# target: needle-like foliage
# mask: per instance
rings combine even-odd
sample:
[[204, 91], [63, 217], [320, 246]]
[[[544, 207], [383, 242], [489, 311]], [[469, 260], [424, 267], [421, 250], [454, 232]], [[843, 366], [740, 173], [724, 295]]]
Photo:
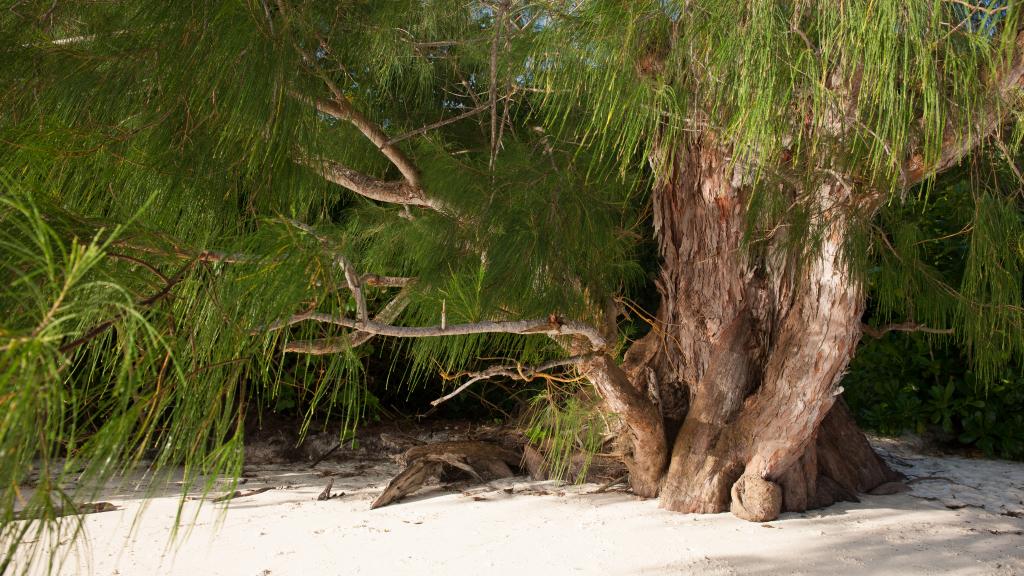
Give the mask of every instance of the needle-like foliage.
[[[308, 415], [327, 405], [348, 431], [359, 423], [369, 400], [358, 345], [372, 337], [403, 336], [401, 386], [417, 386], [500, 357], [521, 366], [576, 354], [582, 343], [616, 354], [621, 349], [613, 302], [646, 281], [637, 251], [649, 230], [645, 193], [670, 164], [678, 143], [692, 137], [720, 141], [751, 182], [749, 247], [755, 248], [785, 226], [792, 251], [815, 244], [807, 206], [788, 201], [782, 189], [808, 188], [840, 171], [870, 200], [850, 237], [850, 266], [868, 282], [883, 321], [905, 319], [952, 331], [983, 370], [1024, 357], [1021, 305], [1024, 261], [1018, 152], [1023, 131], [1018, 94], [1021, 62], [1020, 7], [1014, 0], [833, 0], [665, 1], [261, 0], [62, 3], [22, 0], [0, 12], [0, 303], [0, 536], [10, 556], [26, 532], [54, 524], [13, 522], [17, 515], [49, 519], [85, 494], [67, 486], [93, 486], [140, 462], [156, 471], [183, 464], [190, 480], [240, 472], [243, 420], [253, 400], [273, 398], [285, 386], [308, 386]], [[903, 222], [900, 211], [969, 195], [972, 214], [953, 214], [969, 236], [961, 285], [949, 285], [920, 262], [934, 240]], [[534, 432], [595, 439], [583, 394], [564, 403], [539, 404]], [[928, 179], [976, 149], [972, 186]]]

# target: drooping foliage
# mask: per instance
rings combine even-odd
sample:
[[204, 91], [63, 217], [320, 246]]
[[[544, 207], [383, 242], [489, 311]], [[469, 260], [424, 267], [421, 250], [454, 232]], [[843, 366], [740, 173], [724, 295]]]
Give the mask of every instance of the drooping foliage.
[[[878, 320], [907, 319], [932, 326], [955, 327], [954, 335], [981, 374], [989, 375], [1024, 352], [1024, 328], [1021, 323], [1022, 235], [1019, 159], [1022, 128], [1018, 82], [1005, 83], [1021, 67], [1020, 6], [1012, 1], [851, 2], [773, 1], [675, 3], [652, 0], [645, 2], [587, 2], [562, 4], [540, 35], [548, 60], [531, 63], [546, 91], [545, 114], [551, 123], [620, 160], [623, 171], [635, 170], [637, 158], [655, 158], [667, 167], [679, 141], [711, 138], [730, 148], [734, 162], [755, 182], [750, 195], [750, 244], [778, 239], [777, 231], [786, 228], [791, 251], [814, 245], [809, 207], [785, 194], [794, 188], [807, 190], [838, 173], [848, 175], [866, 204], [850, 208], [853, 215], [876, 216], [870, 202], [884, 202], [880, 221], [864, 221], [850, 239], [853, 272], [867, 275], [873, 298], [880, 302]], [[959, 220], [970, 241], [960, 256], [967, 267], [958, 284], [950, 285], [928, 268], [923, 246], [935, 241], [910, 214], [938, 203], [948, 207], [940, 217]], [[943, 165], [951, 149], [985, 143], [971, 159], [971, 179], [930, 181], [922, 177]]]
[[[549, 316], [581, 318], [640, 276], [632, 257], [638, 223], [635, 182], [610, 177], [587, 147], [553, 138], [535, 121], [520, 70], [530, 48], [531, 15], [513, 16], [498, 51], [492, 50], [496, 11], [459, 2], [255, 2], [63, 5], [23, 2], [0, 16], [4, 39], [2, 144], [4, 248], [3, 402], [9, 410], [0, 433], [2, 459], [4, 538], [11, 545], [21, 524], [9, 522], [15, 515], [54, 517], [53, 497], [81, 501], [83, 494], [62, 491], [61, 481], [93, 486], [138, 461], [154, 468], [183, 464], [192, 481], [240, 472], [242, 420], [253, 403], [302, 387], [308, 416], [318, 409], [351, 428], [364, 416], [368, 400], [359, 349], [341, 348], [328, 355], [300, 356], [283, 352], [289, 342], [342, 337], [348, 330], [309, 322], [278, 331], [272, 324], [304, 310], [343, 314], [357, 311], [337, 256], [344, 255], [360, 273], [415, 279], [405, 287], [365, 288], [371, 307], [378, 309], [399, 295], [406, 303], [397, 324], [430, 325]], [[443, 214], [375, 203], [326, 180], [309, 162], [323, 157], [386, 181], [401, 175], [353, 124], [318, 111], [313, 101], [341, 97], [384, 130], [415, 163], [424, 187], [456, 212]], [[472, 335], [410, 341], [394, 380], [406, 387], [478, 364], [481, 355], [534, 362], [560, 353], [559, 345], [544, 336]], [[465, 120], [416, 133], [418, 128], [464, 114]], [[492, 138], [488, 101], [495, 101], [497, 136]], [[30, 498], [19, 486], [35, 482]]]
[[[7, 410], [0, 431], [3, 538], [23, 525], [9, 522], [27, 498], [20, 487], [31, 477], [64, 479], [87, 462], [85, 485], [142, 460], [157, 468], [183, 463], [192, 478], [240, 471], [241, 422], [252, 403], [295, 387], [308, 394], [308, 413], [327, 408], [350, 429], [364, 416], [368, 400], [361, 349], [345, 346], [350, 330], [327, 322], [280, 323], [303, 312], [351, 316], [360, 313], [341, 256], [358, 272], [403, 279], [362, 286], [374, 315], [396, 302], [395, 326], [431, 326], [550, 317], [607, 326], [608, 304], [645, 284], [637, 248], [650, 232], [644, 201], [679, 142], [696, 137], [720, 141], [752, 183], [750, 245], [785, 226], [795, 248], [813, 234], [805, 205], [788, 201], [785, 190], [810, 187], [836, 171], [851, 175], [858, 190], [880, 192], [883, 213], [851, 235], [851, 266], [867, 280], [881, 323], [905, 319], [952, 331], [982, 376], [1022, 357], [1021, 300], [1022, 245], [1017, 90], [1000, 83], [1019, 62], [1020, 8], [1011, 0], [950, 1], [554, 1], [537, 2], [236, 0], [221, 2], [139, 2], [125, 4], [21, 1], [0, 13], [0, 149], [3, 309], [0, 402]], [[404, 340], [394, 385], [415, 386], [488, 363], [487, 357], [528, 364], [566, 355], [571, 345], [540, 335], [480, 334]], [[964, 224], [964, 272], [958, 285], [932, 275], [925, 252], [936, 242], [906, 211], [943, 202], [972, 211], [945, 215]], [[380, 202], [339, 185], [320, 169], [324, 159], [381, 182], [413, 184], [401, 157], [415, 167], [417, 186], [443, 210]], [[534, 435], [594, 437], [578, 396], [564, 389], [532, 419]], [[923, 180], [952, 144], [985, 140], [969, 184]], [[45, 513], [61, 486], [39, 481], [28, 505]], [[342, 343], [330, 354], [307, 356], [285, 351], [324, 339]], [[341, 103], [359, 113], [332, 113], [323, 102]]]

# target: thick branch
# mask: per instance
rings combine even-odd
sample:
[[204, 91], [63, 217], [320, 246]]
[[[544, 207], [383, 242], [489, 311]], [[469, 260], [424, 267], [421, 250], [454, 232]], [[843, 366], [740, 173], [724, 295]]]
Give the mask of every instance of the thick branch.
[[[408, 184], [415, 189], [420, 187], [419, 170], [402, 151], [389, 142], [382, 128], [365, 116], [350, 103], [343, 92], [332, 79], [318, 69], [316, 59], [296, 42], [293, 44], [296, 50], [321, 79], [332, 95], [332, 100], [317, 100], [314, 105], [322, 113], [350, 123], [355, 127], [376, 146], [401, 173]], [[278, 0], [278, 6], [285, 15], [291, 11], [283, 0]]]
[[329, 181], [344, 187], [364, 197], [381, 202], [409, 206], [417, 206], [429, 208], [441, 212], [445, 212], [442, 205], [438, 202], [427, 198], [421, 189], [410, 184], [406, 181], [388, 181], [380, 180], [351, 169], [331, 160], [311, 160], [303, 162], [312, 168]]
[[332, 117], [349, 122], [368, 138], [372, 143], [378, 147], [381, 151], [402, 174], [409, 186], [416, 189], [420, 189], [420, 179], [418, 169], [405, 155], [401, 150], [391, 144], [381, 128], [364, 116], [349, 103], [333, 83], [329, 81], [328, 86], [334, 95], [334, 100], [316, 100], [316, 106], [317, 110]]

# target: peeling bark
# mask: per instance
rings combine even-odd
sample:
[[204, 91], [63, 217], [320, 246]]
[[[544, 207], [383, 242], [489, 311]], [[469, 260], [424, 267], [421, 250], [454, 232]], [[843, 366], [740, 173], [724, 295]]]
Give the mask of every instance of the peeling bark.
[[583, 366], [583, 372], [598, 390], [611, 410], [624, 419], [632, 442], [633, 454], [625, 463], [630, 473], [630, 486], [636, 494], [646, 497], [656, 497], [667, 461], [667, 447], [662, 418], [655, 403], [627, 377], [626, 373], [607, 355], [600, 355]]
[[[663, 509], [706, 513], [732, 510], [741, 517], [759, 521], [772, 519], [782, 511], [798, 511], [830, 504], [896, 479], [894, 474], [877, 458], [843, 406], [834, 408], [839, 382], [860, 337], [864, 298], [860, 283], [847, 272], [843, 252], [854, 189], [838, 176], [801, 195], [809, 208], [817, 242], [805, 258], [784, 256], [772, 246], [754, 253], [744, 243], [748, 197], [743, 175], [715, 142], [697, 139], [683, 147], [655, 195], [655, 224], [663, 264], [657, 285], [662, 296], [658, 327], [628, 353], [623, 366], [636, 391], [651, 386], [657, 399], [686, 395], [685, 418], [672, 439], [669, 463], [659, 491]], [[634, 435], [634, 467], [644, 470], [644, 495], [650, 495], [651, 472], [663, 463], [665, 456], [651, 455], [646, 467]], [[672, 431], [671, 419], [680, 417], [677, 411], [658, 406], [663, 431]], [[635, 430], [634, 419], [610, 405]]]

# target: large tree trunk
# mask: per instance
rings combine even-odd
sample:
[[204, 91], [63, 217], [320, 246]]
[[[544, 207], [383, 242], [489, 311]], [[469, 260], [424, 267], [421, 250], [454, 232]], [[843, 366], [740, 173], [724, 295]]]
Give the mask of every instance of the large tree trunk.
[[[784, 231], [753, 248], [744, 245], [749, 194], [740, 171], [714, 142], [696, 140], [682, 147], [656, 191], [653, 210], [661, 257], [659, 326], [627, 354], [625, 367], [636, 388], [651, 387], [660, 403], [671, 446], [670, 462], [660, 488], [662, 507], [685, 512], [720, 512], [732, 508], [737, 515], [754, 520], [772, 519], [782, 510], [799, 510], [826, 505], [897, 478], [876, 456], [842, 405], [833, 408], [839, 392], [838, 383], [859, 339], [864, 297], [859, 282], [847, 272], [842, 253], [853, 189], [837, 178], [804, 195], [816, 241], [802, 257], [777, 248]], [[663, 466], [663, 459], [647, 461], [635, 449], [634, 459], [644, 471]]]

